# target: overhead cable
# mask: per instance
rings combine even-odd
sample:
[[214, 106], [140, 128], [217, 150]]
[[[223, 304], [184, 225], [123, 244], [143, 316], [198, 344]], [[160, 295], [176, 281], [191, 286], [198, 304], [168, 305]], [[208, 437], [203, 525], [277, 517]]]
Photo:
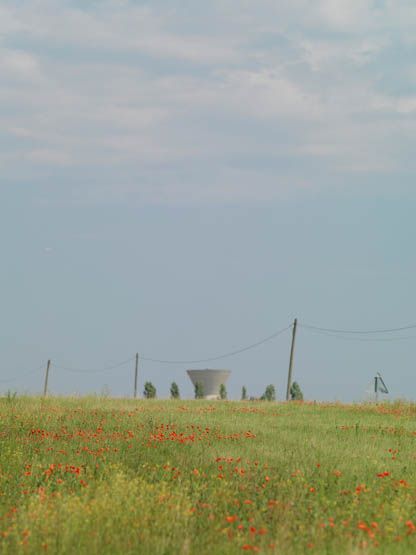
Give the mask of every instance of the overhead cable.
[[43, 364], [41, 365], [35, 369], [21, 373], [18, 375], [12, 378], [0, 379], [0, 383], [6, 383], [13, 382], [18, 380], [22, 377], [26, 377], [27, 376], [35, 373], [42, 369], [45, 365]]
[[381, 329], [354, 330], [346, 329], [327, 328], [304, 324], [299, 324], [301, 328], [323, 332], [326, 332], [330, 334], [336, 333], [358, 335], [376, 334], [389, 333], [394, 333], [398, 332], [412, 329], [416, 329], [416, 324], [412, 324], [395, 328]]
[[407, 336], [385, 337], [366, 337], [354, 335], [345, 335], [338, 333], [314, 329], [307, 329], [309, 332], [320, 335], [324, 335], [324, 336], [347, 341], [368, 342], [389, 342], [402, 341], [407, 340], [416, 339], [416, 336]]
[[52, 363], [52, 366], [60, 370], [77, 373], [98, 373], [107, 371], [115, 369], [121, 367], [134, 360], [136, 357], [130, 357], [130, 358], [110, 366], [106, 366], [101, 368], [88, 368], [90, 369], [82, 368], [78, 368], [62, 366]]
[[247, 351], [255, 348], [277, 337], [282, 334], [293, 326], [293, 324], [291, 324], [284, 328], [261, 340], [249, 345], [239, 349], [216, 356], [211, 357], [203, 359], [185, 360], [173, 360], [159, 359], [148, 357], [140, 357], [141, 360], [162, 364], [195, 364], [215, 361], [233, 356]]

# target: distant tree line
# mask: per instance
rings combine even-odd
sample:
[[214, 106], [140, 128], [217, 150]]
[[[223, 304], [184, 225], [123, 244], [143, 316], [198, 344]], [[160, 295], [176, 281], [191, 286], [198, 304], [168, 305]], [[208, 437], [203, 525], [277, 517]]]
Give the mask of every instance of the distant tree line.
[[[296, 401], [303, 401], [303, 394], [298, 382], [293, 382], [290, 388], [290, 399]], [[276, 390], [274, 384], [269, 384], [260, 398], [260, 400], [269, 401], [276, 401]], [[158, 395], [155, 386], [149, 381], [147, 381], [144, 386], [143, 396], [147, 399], [154, 399]], [[203, 399], [205, 395], [202, 382], [196, 382], [194, 388], [194, 395], [195, 399]], [[176, 382], [172, 382], [170, 389], [170, 398], [174, 400], [176, 399], [180, 399], [180, 393], [179, 388]], [[227, 400], [227, 391], [225, 385], [221, 384], [219, 387], [218, 397], [222, 400]], [[244, 401], [249, 399], [246, 386], [243, 386], [241, 392], [241, 400]], [[254, 400], [256, 399], [250, 396], [250, 400]]]

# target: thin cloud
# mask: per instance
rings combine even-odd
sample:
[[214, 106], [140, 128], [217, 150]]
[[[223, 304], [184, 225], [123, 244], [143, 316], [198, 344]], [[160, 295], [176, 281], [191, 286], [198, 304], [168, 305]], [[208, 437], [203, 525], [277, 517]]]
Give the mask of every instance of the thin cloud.
[[[8, 1], [0, 9], [0, 126], [0, 161], [3, 176], [11, 182], [41, 182], [46, 176], [64, 187], [88, 174], [85, 190], [95, 189], [92, 197], [120, 192], [151, 202], [191, 197], [196, 200], [244, 200], [277, 197], [291, 190], [314, 190], [333, 186], [335, 181], [348, 182], [348, 175], [361, 175], [361, 182], [370, 188], [380, 172], [393, 175], [404, 166], [415, 171], [414, 157], [409, 156], [416, 130], [413, 62], [410, 56], [400, 56], [414, 41], [416, 7], [404, 1], [400, 15], [390, 0], [381, 5], [369, 0], [341, 0], [336, 5], [328, 0], [281, 2], [261, 0], [254, 5], [244, 3], [232, 10], [219, 0], [184, 12], [172, 10], [157, 1], [143, 8], [132, 2], [106, 1], [84, 9], [45, 0], [18, 5]], [[395, 89], [390, 86], [389, 72], [394, 72]]]

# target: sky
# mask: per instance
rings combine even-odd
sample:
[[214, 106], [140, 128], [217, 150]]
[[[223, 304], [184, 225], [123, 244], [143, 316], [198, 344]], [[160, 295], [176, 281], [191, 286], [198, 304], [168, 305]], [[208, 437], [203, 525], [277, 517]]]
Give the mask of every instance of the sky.
[[[413, 0], [255, 0], [214, 0], [204, 3], [175, 0], [129, 1], [5, 0], [0, 3], [0, 245], [1, 260], [0, 392], [40, 393], [47, 359], [52, 359], [49, 386], [51, 393], [132, 395], [134, 362], [98, 373], [62, 370], [101, 370], [140, 354], [139, 387], [152, 380], [160, 397], [168, 396], [171, 382], [176, 381], [184, 397], [192, 397], [193, 388], [184, 371], [196, 365], [155, 363], [144, 359], [192, 360], [212, 357], [250, 345], [299, 320], [293, 373], [307, 399], [353, 401], [363, 399], [375, 373], [381, 371], [392, 398], [416, 399], [416, 329], [390, 335], [333, 337], [313, 332], [302, 325], [351, 330], [387, 329], [416, 323], [415, 275], [416, 73], [416, 5]], [[256, 397], [272, 382], [280, 400], [285, 396], [291, 334], [289, 329], [274, 340], [230, 358], [195, 366], [231, 369], [228, 396], [238, 399], [243, 385]]]

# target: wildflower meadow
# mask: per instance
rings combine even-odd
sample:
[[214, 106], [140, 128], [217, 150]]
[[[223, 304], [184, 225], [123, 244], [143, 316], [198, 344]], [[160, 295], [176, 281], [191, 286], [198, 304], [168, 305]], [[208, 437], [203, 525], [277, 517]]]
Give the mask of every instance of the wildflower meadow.
[[247, 552], [278, 554], [416, 554], [416, 405], [406, 404], [355, 405], [263, 402], [124, 400], [93, 398], [0, 398], [0, 554], [51, 554], [235, 554]]

